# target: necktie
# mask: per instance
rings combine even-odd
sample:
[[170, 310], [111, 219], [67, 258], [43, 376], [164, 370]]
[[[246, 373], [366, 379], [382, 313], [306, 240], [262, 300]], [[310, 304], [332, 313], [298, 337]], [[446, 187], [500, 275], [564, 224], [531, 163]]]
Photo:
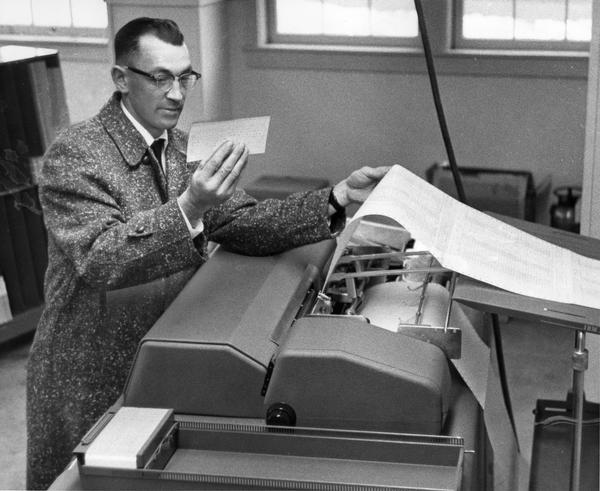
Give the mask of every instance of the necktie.
[[150, 150], [156, 158], [156, 161], [150, 158], [150, 159], [161, 195], [161, 198], [164, 204], [168, 199], [168, 185], [165, 170], [162, 164], [162, 152], [165, 141], [162, 137], [154, 141], [150, 146]]
[[164, 176], [165, 173], [162, 161], [162, 153], [165, 141], [162, 137], [158, 139], [154, 140], [150, 147], [153, 153], [160, 165], [160, 168]]

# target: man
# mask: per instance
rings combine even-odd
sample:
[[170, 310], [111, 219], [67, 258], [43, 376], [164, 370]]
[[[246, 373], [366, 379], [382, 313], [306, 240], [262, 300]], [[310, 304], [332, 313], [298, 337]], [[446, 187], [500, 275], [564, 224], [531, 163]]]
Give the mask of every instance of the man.
[[[343, 208], [350, 203], [363, 201], [388, 168], [366, 168], [356, 171], [332, 189], [296, 194], [285, 200], [267, 200], [259, 203], [236, 187], [249, 155], [244, 143], [223, 142], [206, 162], [186, 164], [186, 134], [175, 128], [187, 94], [199, 77], [192, 69], [189, 54], [177, 25], [170, 20], [139, 18], [122, 27], [114, 39], [116, 65], [111, 69], [116, 92], [98, 115], [65, 131], [46, 153], [40, 185], [40, 196], [48, 232], [49, 261], [45, 285], [46, 305], [33, 342], [28, 367], [27, 398], [28, 456], [28, 490], [48, 487], [71, 458], [72, 451], [89, 428], [121, 394], [138, 343], [197, 268], [206, 261], [206, 242], [211, 239], [236, 252], [258, 255], [269, 254], [331, 237], [344, 222]], [[164, 138], [163, 148], [155, 149], [153, 140]]]

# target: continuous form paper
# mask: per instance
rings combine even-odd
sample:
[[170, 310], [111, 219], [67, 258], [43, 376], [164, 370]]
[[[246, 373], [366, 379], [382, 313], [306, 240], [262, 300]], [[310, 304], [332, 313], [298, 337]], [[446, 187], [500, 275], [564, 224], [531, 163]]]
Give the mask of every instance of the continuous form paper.
[[250, 154], [257, 154], [264, 153], [266, 148], [266, 143], [270, 119], [269, 115], [264, 117], [246, 118], [225, 121], [209, 122], [197, 122], [192, 125], [189, 135], [187, 151], [187, 161], [190, 162], [201, 160], [205, 160], [211, 155], [218, 145], [226, 139], [229, 139], [235, 142], [242, 142], [246, 144]]
[[394, 166], [376, 187], [354, 216], [338, 239], [338, 243], [328, 276], [337, 262], [362, 216], [381, 215], [389, 217], [407, 229], [413, 237], [424, 245], [444, 267], [478, 280], [515, 293], [558, 302], [575, 304], [600, 309], [600, 261], [583, 256], [540, 239], [463, 204], [433, 186], [401, 166]]

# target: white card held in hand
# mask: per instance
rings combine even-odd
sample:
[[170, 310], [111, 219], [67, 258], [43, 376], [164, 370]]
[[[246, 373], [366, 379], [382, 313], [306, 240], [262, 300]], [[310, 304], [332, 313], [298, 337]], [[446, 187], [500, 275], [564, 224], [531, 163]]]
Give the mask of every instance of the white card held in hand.
[[267, 137], [270, 121], [269, 115], [264, 117], [244, 118], [232, 120], [211, 122], [201, 122], [193, 123], [189, 135], [187, 154], [187, 161], [190, 162], [207, 159], [212, 154], [219, 144], [228, 139], [236, 143], [245, 143], [251, 154], [265, 153]]

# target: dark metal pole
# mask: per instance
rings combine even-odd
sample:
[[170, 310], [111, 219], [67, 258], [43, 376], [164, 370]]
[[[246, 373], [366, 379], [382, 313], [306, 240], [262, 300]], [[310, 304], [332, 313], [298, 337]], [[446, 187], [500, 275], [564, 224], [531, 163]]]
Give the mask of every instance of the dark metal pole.
[[575, 421], [573, 432], [573, 445], [571, 461], [570, 491], [580, 491], [582, 438], [584, 395], [584, 375], [588, 365], [588, 353], [585, 347], [586, 335], [584, 330], [576, 330], [575, 349], [572, 357], [573, 365], [573, 371], [572, 416]]
[[492, 313], [491, 315], [493, 335], [495, 343], [495, 347], [502, 393], [515, 438], [518, 450], [520, 449], [512, 405], [509, 391], [504, 358], [503, 353], [502, 339], [498, 313]]
[[433, 97], [443, 139], [451, 170], [457, 191], [458, 199], [463, 203], [467, 204], [466, 198], [459, 171], [456, 161], [443, 109], [433, 61], [422, 5], [420, 0], [414, 0], [416, 10], [418, 17], [419, 29], [423, 46]]

